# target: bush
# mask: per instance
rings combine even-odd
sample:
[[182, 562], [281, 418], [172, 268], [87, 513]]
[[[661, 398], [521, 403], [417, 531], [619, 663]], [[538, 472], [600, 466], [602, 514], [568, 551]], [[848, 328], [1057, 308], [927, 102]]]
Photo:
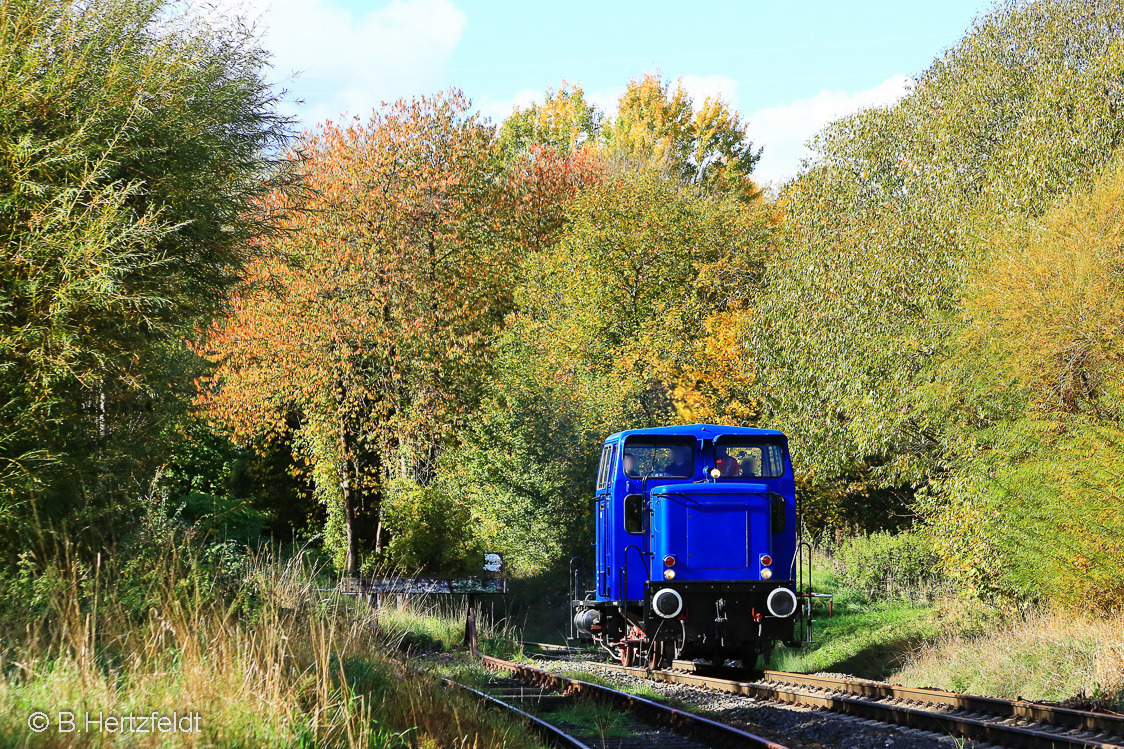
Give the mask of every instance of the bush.
[[[397, 480], [392, 483], [383, 507], [383, 524], [391, 539], [386, 549], [386, 559], [397, 569], [409, 574], [456, 577], [480, 573], [483, 560], [483, 550], [474, 530], [471, 512], [466, 503], [435, 485], [421, 487], [409, 480]], [[377, 568], [370, 563], [367, 570], [373, 571]]]
[[873, 600], [893, 598], [928, 598], [944, 584], [943, 576], [937, 571], [938, 557], [926, 541], [918, 535], [908, 532], [896, 534], [884, 532], [847, 539], [836, 551], [835, 570], [841, 584], [859, 592]]

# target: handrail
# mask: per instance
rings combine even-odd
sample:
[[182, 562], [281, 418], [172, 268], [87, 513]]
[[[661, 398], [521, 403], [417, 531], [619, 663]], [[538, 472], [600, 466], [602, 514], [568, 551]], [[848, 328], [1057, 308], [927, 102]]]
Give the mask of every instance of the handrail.
[[577, 571], [579, 568], [584, 569], [584, 561], [579, 556], [575, 556], [570, 559], [569, 566], [570, 596], [570, 601], [568, 604], [568, 608], [570, 627], [570, 640], [577, 639], [577, 634], [574, 622], [574, 609], [576, 605], [574, 602], [580, 599], [581, 589]]
[[630, 544], [623, 549], [623, 559], [624, 565], [622, 569], [623, 583], [620, 591], [619, 600], [628, 601], [627, 591], [628, 573], [628, 549], [635, 549], [640, 557], [645, 570], [647, 580], [651, 582], [651, 569], [647, 562], [644, 558], [645, 552], [634, 544]]

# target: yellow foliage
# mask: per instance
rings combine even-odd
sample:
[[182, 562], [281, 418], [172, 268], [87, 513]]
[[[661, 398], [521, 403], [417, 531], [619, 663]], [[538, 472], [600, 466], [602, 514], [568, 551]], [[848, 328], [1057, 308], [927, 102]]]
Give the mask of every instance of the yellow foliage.
[[978, 339], [989, 339], [1000, 348], [1014, 376], [1033, 391], [1037, 403], [1045, 410], [1098, 413], [1104, 406], [1104, 395], [1119, 398], [1124, 377], [1124, 339], [1120, 336], [1124, 328], [1124, 169], [1109, 169], [1089, 192], [1080, 194], [1046, 214], [1040, 221], [1015, 228], [1003, 227], [995, 234], [991, 251], [967, 301], [966, 310], [972, 321], [971, 333]]
[[711, 423], [741, 425], [753, 422], [758, 413], [757, 401], [743, 397], [754, 383], [750, 360], [739, 342], [745, 339], [745, 332], [753, 316], [750, 310], [737, 309], [717, 312], [708, 315], [703, 323], [705, 334], [689, 344], [690, 354], [686, 357], [688, 364], [680, 371], [671, 374], [670, 389], [678, 419], [683, 423]]

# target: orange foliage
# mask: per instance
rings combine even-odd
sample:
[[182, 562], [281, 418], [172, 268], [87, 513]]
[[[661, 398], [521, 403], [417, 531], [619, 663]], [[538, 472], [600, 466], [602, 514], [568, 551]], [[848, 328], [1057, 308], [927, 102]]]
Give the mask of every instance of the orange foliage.
[[533, 148], [508, 177], [502, 174], [492, 128], [480, 121], [459, 92], [395, 104], [364, 123], [328, 124], [304, 137], [300, 151], [305, 178], [302, 190], [271, 194], [269, 201], [286, 216], [286, 231], [265, 248], [267, 259], [252, 266], [231, 304], [231, 314], [209, 332], [203, 353], [218, 365], [203, 390], [202, 405], [240, 438], [293, 429], [321, 498], [329, 507], [329, 521], [346, 540], [348, 568], [357, 566], [356, 516], [373, 515], [376, 550], [384, 480], [402, 478], [424, 485], [435, 475], [438, 454], [475, 410], [492, 361], [491, 342], [511, 306], [514, 268], [527, 249], [548, 241], [561, 227], [563, 203], [600, 172], [594, 159], [584, 151], [564, 156], [545, 148]]
[[456, 93], [397, 103], [363, 123], [355, 120], [346, 127], [330, 123], [305, 136], [300, 150], [305, 176], [303, 190], [269, 196], [286, 214], [286, 232], [268, 248], [267, 258], [250, 268], [227, 317], [209, 332], [204, 353], [218, 365], [204, 391], [201, 403], [239, 437], [294, 428], [322, 500], [330, 506], [342, 490], [341, 525], [348, 533], [350, 567], [356, 563], [351, 521], [366, 505], [378, 516], [381, 480], [391, 474], [386, 457], [394, 456], [395, 473], [425, 482], [432, 473], [438, 447], [469, 414], [488, 361], [491, 335], [510, 305], [513, 255], [505, 245], [497, 208], [503, 201], [503, 182], [493, 155], [492, 130], [470, 113], [463, 95]]

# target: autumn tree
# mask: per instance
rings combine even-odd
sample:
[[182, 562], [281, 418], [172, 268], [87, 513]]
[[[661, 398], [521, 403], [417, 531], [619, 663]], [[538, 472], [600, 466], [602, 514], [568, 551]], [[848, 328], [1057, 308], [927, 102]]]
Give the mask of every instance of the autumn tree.
[[119, 524], [105, 520], [130, 510], [124, 494], [138, 489], [159, 463], [172, 418], [191, 400], [190, 381], [200, 364], [183, 343], [211, 321], [253, 250], [248, 240], [268, 231], [272, 220], [257, 198], [283, 178], [267, 156], [287, 143], [289, 123], [274, 110], [278, 95], [265, 79], [269, 55], [237, 20], [200, 15], [163, 0], [35, 0], [3, 3], [0, 21], [0, 254], [0, 498], [3, 536], [15, 548], [35, 524], [31, 508], [50, 526], [84, 510], [83, 526], [111, 536]]
[[585, 534], [592, 466], [602, 438], [619, 429], [676, 422], [688, 414], [742, 423], [753, 420], [752, 361], [740, 347], [737, 330], [753, 317], [751, 298], [761, 273], [771, 215], [728, 196], [707, 195], [663, 173], [649, 170], [604, 178], [583, 188], [568, 204], [560, 236], [527, 257], [519, 273], [516, 307], [500, 340], [492, 393], [482, 419], [472, 428], [472, 450], [460, 452], [453, 479], [479, 506], [482, 530], [520, 565], [534, 569], [560, 557]]
[[502, 124], [499, 134], [499, 144], [507, 162], [517, 160], [533, 146], [545, 147], [559, 154], [568, 155], [587, 147], [595, 146], [600, 138], [603, 115], [592, 103], [588, 102], [582, 86], [563, 82], [557, 90], [548, 87], [542, 102], [534, 102], [524, 108], [517, 108]]
[[745, 200], [755, 199], [761, 193], [751, 180], [752, 170], [760, 158], [761, 148], [755, 149], [749, 138], [747, 125], [736, 111], [720, 98], [708, 96], [698, 108], [679, 82], [673, 87], [656, 75], [648, 74], [639, 80], [631, 80], [620, 98], [616, 115], [604, 127], [604, 144], [611, 157], [667, 169], [687, 181], [713, 191], [729, 192]]
[[424, 487], [433, 477], [441, 449], [471, 413], [488, 369], [490, 337], [511, 305], [510, 259], [494, 208], [504, 187], [491, 129], [470, 112], [468, 101], [457, 92], [399, 102], [347, 127], [331, 124], [305, 135], [298, 153], [303, 165], [305, 190], [270, 197], [286, 217], [286, 234], [269, 242], [269, 260], [256, 264], [235, 297], [233, 315], [211, 330], [206, 349], [217, 367], [204, 403], [240, 437], [289, 431], [309, 465], [318, 495], [329, 511], [329, 541], [343, 567], [353, 575], [360, 569], [360, 525], [366, 520], [376, 553], [380, 548], [382, 500], [396, 480]]

